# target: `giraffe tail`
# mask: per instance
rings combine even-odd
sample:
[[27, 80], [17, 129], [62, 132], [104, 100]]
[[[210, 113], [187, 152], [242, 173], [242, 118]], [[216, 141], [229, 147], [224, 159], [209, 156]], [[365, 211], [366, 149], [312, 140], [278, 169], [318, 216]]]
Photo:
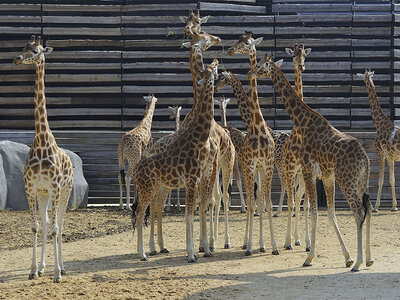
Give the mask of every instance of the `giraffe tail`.
[[126, 185], [125, 184], [125, 171], [126, 170], [122, 169], [121, 168], [120, 173], [122, 184]]
[[361, 223], [361, 227], [362, 225], [365, 220], [367, 213], [370, 213], [371, 205], [369, 198], [369, 194], [365, 193], [364, 193], [362, 198], [362, 202], [364, 210], [364, 218]]

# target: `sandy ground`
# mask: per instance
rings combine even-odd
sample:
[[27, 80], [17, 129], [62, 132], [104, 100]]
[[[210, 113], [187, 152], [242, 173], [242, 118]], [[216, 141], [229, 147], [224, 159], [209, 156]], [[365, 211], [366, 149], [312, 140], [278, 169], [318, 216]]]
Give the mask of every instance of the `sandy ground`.
[[[47, 269], [45, 275], [36, 280], [28, 280], [32, 254], [29, 216], [28, 212], [16, 212], [0, 211], [0, 299], [195, 299], [282, 299], [295, 297], [303, 299], [369, 299], [376, 298], [389, 299], [400, 298], [400, 213], [382, 211], [372, 217], [372, 253], [375, 264], [367, 269], [364, 263], [360, 272], [354, 274], [345, 266], [339, 243], [332, 227], [328, 221], [326, 211], [320, 211], [317, 235], [317, 254], [312, 267], [301, 267], [306, 255], [304, 245], [297, 246], [291, 252], [281, 247], [279, 256], [272, 256], [267, 219], [264, 228], [267, 253], [256, 252], [247, 258], [241, 248], [244, 233], [245, 215], [235, 211], [230, 212], [230, 229], [232, 248], [228, 250], [224, 249], [223, 224], [220, 222], [220, 234], [213, 257], [205, 258], [199, 253], [197, 263], [190, 264], [186, 261], [184, 224], [182, 215], [171, 215], [164, 218], [165, 240], [170, 253], [149, 257], [149, 262], [140, 262], [136, 249], [136, 237], [132, 238], [129, 215], [115, 209], [88, 209], [78, 211], [67, 212], [65, 220], [64, 248], [64, 261], [68, 274], [63, 277], [62, 284], [52, 283], [53, 252], [50, 244], [47, 249]], [[337, 220], [354, 261], [356, 257], [355, 221], [348, 211], [337, 211]], [[286, 227], [286, 214], [274, 219], [276, 238], [279, 246], [283, 246]], [[253, 245], [258, 249], [258, 221], [257, 219]], [[198, 248], [198, 222], [195, 222], [195, 241]], [[304, 224], [303, 217], [300, 224], [303, 230]], [[144, 234], [148, 237], [148, 228]]]

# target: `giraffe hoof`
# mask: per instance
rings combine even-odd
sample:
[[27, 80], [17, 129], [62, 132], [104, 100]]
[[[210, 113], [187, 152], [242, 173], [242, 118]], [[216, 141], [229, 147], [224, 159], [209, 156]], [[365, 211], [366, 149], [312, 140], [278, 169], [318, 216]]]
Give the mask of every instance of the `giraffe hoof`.
[[277, 250], [273, 250], [272, 253], [272, 255], [279, 255], [279, 251]]
[[355, 267], [354, 266], [351, 270], [351, 272], [358, 272], [359, 270], [358, 266], [357, 268]]
[[310, 252], [311, 248], [310, 250], [310, 247], [306, 247], [306, 252]]
[[352, 259], [348, 259], [350, 260], [346, 261], [346, 267], [349, 267], [353, 265], [354, 261]]
[[307, 267], [312, 266], [312, 263], [307, 261], [306, 260], [303, 264], [303, 267]]
[[266, 251], [265, 247], [261, 247], [259, 250], [261, 251], [259, 252], [265, 253], [263, 252], [267, 252]]
[[372, 212], [379, 212], [378, 208], [373, 208]]
[[224, 249], [230, 249], [231, 248], [231, 244], [229, 243], [228, 243], [224, 245]]
[[60, 277], [62, 276], [54, 276], [53, 281], [55, 283], [60, 283], [62, 278]]
[[29, 274], [29, 278], [28, 276], [29, 280], [37, 279], [38, 277], [38, 273], [33, 273]]
[[396, 207], [394, 208], [392, 208], [391, 211], [397, 211], [399, 209]]
[[199, 247], [199, 252], [204, 252], [204, 247]]
[[241, 210], [241, 213], [246, 213], [246, 210]]
[[148, 261], [147, 257], [143, 257], [142, 259], [141, 257], [141, 261]]
[[284, 247], [286, 248], [284, 249], [289, 250], [293, 250], [293, 249], [292, 245], [288, 245]]
[[188, 259], [189, 264], [190, 263], [194, 263], [197, 262], [197, 258], [195, 256], [194, 258]]
[[148, 254], [151, 256], [157, 255], [157, 251], [153, 250], [155, 251], [152, 251]]
[[258, 211], [257, 213], [256, 211], [254, 214], [255, 217], [258, 217], [259, 215]]
[[163, 248], [165, 249], [160, 250], [160, 253], [169, 253], [169, 252], [167, 248]]
[[245, 254], [245, 256], [250, 256], [252, 253], [252, 251], [246, 251]]
[[65, 269], [62, 269], [61, 271], [61, 275], [66, 275], [67, 273]]
[[204, 257], [213, 257], [213, 254], [210, 252], [207, 253], [206, 251], [203, 256]]
[[276, 213], [272, 216], [275, 217], [279, 217], [279, 215], [280, 214]]
[[243, 250], [247, 249], [247, 245], [245, 243], [242, 247]]
[[295, 240], [295, 245], [297, 246], [301, 245], [301, 243], [298, 239], [296, 242]]
[[368, 260], [366, 263], [366, 266], [369, 267], [373, 265], [374, 261], [371, 259], [372, 260]]
[[41, 277], [44, 275], [44, 271], [38, 271], [38, 276]]

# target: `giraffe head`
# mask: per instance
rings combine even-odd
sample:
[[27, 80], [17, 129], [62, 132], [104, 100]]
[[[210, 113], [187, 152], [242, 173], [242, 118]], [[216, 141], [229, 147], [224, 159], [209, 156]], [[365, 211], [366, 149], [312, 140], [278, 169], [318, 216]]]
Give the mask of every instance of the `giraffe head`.
[[20, 55], [15, 58], [13, 62], [15, 65], [24, 64], [34, 64], [39, 65], [43, 62], [44, 58], [44, 56], [50, 53], [53, 49], [52, 47], [43, 47], [42, 45], [40, 36], [36, 37], [32, 35], [30, 40], [23, 49]]
[[200, 12], [198, 9], [196, 14], [191, 10], [189, 11], [189, 16], [187, 17], [180, 17], [181, 21], [186, 24], [185, 28], [183, 30], [184, 34], [190, 37], [193, 33], [197, 33], [201, 32], [200, 24], [207, 22], [210, 16], [208, 16], [201, 18], [200, 16]]
[[294, 44], [293, 50], [290, 48], [285, 48], [287, 54], [293, 57], [293, 64], [294, 64], [296, 68], [302, 72], [305, 70], [305, 57], [311, 52], [311, 48], [307, 48], [305, 49], [303, 44], [297, 45], [299, 44]]
[[227, 105], [230, 101], [230, 98], [221, 97], [220, 100], [216, 99], [215, 102], [219, 106], [221, 110], [225, 110], [227, 106]]
[[170, 119], [176, 119], [179, 115], [182, 108], [181, 106], [172, 106], [174, 107], [169, 106], [168, 108], [170, 112], [169, 120]]
[[215, 93], [218, 93], [221, 89], [230, 84], [232, 78], [232, 74], [231, 72], [223, 71], [219, 77], [215, 84]]
[[219, 63], [217, 59], [214, 59], [211, 64], [207, 66], [207, 68], [203, 71], [201, 73], [202, 79], [197, 83], [204, 88], [207, 88], [207, 86], [210, 82], [211, 83], [213, 84], [215, 79], [217, 79], [218, 75], [218, 67]]
[[221, 41], [220, 37], [214, 36], [203, 31], [198, 33], [194, 33], [190, 36], [192, 37], [191, 42], [186, 42], [182, 44], [184, 47], [188, 48], [193, 47], [194, 50], [201, 53], [205, 51], [211, 47], [211, 46], [215, 46], [219, 44]]
[[153, 103], [155, 104], [156, 103], [158, 99], [154, 96], [154, 94], [146, 96], [143, 96], [144, 101], [145, 99], [146, 105], [146, 111], [150, 108]]
[[278, 68], [282, 65], [283, 61], [282, 59], [276, 62], [275, 63], [272, 59], [272, 55], [267, 55], [267, 54], [247, 73], [247, 77], [250, 79], [271, 77], [272, 71], [275, 67], [279, 67]]
[[250, 31], [245, 31], [245, 34], [242, 35], [236, 43], [236, 44], [229, 48], [228, 51], [228, 55], [231, 56], [240, 53], [248, 53], [255, 50], [255, 45], [259, 44], [262, 40], [263, 39], [262, 37], [255, 39], [251, 36], [254, 34]]
[[373, 85], [373, 81], [372, 81], [374, 74], [375, 71], [371, 71], [371, 69], [366, 69], [364, 73], [365, 74], [359, 73], [357, 73], [357, 77], [358, 76], [363, 79], [365, 83], [368, 83], [370, 81]]

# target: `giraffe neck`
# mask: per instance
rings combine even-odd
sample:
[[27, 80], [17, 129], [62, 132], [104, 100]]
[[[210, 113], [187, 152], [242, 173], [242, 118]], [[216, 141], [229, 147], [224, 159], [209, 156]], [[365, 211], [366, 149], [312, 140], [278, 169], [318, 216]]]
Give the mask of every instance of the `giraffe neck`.
[[294, 72], [295, 76], [295, 86], [297, 95], [299, 98], [299, 99], [303, 101], [303, 92], [302, 77], [302, 73], [296, 65], [295, 66]]
[[323, 120], [320, 122], [320, 127], [323, 123], [324, 125], [331, 126], [329, 122], [321, 115], [317, 112], [313, 110], [298, 97], [295, 91], [283, 73], [273, 64], [271, 66], [271, 78], [281, 97], [287, 111], [290, 117], [294, 124], [294, 126], [300, 129], [308, 129], [309, 121], [313, 122], [317, 119]]
[[249, 106], [248, 97], [239, 79], [232, 73], [230, 73], [232, 79], [231, 79], [230, 83], [238, 103], [238, 106], [241, 117], [245, 124], [247, 130], [248, 132], [251, 125], [251, 115]]
[[141, 127], [143, 129], [148, 132], [150, 132], [151, 128], [153, 115], [154, 113], [155, 105], [155, 101], [151, 100], [150, 101], [149, 105], [142, 120], [138, 125], [137, 127]]
[[221, 109], [221, 114], [222, 126], [226, 127], [227, 126], [226, 113], [226, 107], [223, 102], [222, 104], [221, 102], [220, 111]]
[[383, 112], [380, 105], [379, 100], [377, 96], [375, 86], [371, 79], [369, 79], [366, 84], [369, 100], [371, 110], [371, 114], [374, 125], [377, 130], [379, 130], [381, 126], [385, 123], [389, 121], [389, 122], [393, 123]]
[[193, 81], [193, 88], [194, 100], [192, 108], [185, 117], [183, 121], [182, 122], [182, 126], [184, 126], [187, 121], [191, 119], [194, 110], [197, 104], [200, 91], [199, 92], [199, 87], [198, 82], [201, 78], [201, 74], [200, 74], [204, 69], [203, 58], [201, 54], [195, 54], [193, 48], [191, 48], [190, 53], [190, 68]]
[[35, 107], [34, 111], [35, 117], [35, 135], [43, 139], [48, 139], [46, 138], [54, 139], [49, 126], [47, 118], [46, 102], [45, 93], [44, 77], [45, 73], [45, 62], [43, 57], [42, 62], [36, 66], [35, 89], [34, 105]]
[[178, 131], [180, 126], [180, 114], [179, 111], [176, 115], [175, 122], [175, 131]]
[[[262, 114], [261, 111], [258, 99], [257, 84], [257, 80], [258, 79], [254, 78], [249, 80], [249, 98], [248, 96], [249, 107], [251, 118], [251, 122], [249, 130], [248, 128], [248, 133], [258, 135], [258, 130], [260, 126], [266, 127], [267, 126]], [[256, 50], [254, 45], [249, 52], [250, 68], [251, 70], [255, 67], [257, 63]]]

